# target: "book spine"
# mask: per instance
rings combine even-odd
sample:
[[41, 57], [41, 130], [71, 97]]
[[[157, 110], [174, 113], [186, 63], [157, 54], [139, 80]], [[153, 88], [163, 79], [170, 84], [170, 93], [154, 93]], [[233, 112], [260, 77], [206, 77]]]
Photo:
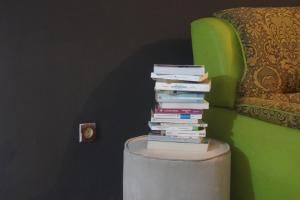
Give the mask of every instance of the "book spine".
[[169, 108], [182, 109], [209, 109], [209, 104], [208, 102], [198, 103], [173, 103], [167, 102], [169, 103], [159, 103], [159, 107], [162, 108], [167, 108], [171, 109]]
[[151, 73], [151, 78], [155, 80], [158, 79], [173, 80], [186, 81], [197, 82], [201, 82], [207, 79], [208, 77], [208, 73], [206, 73], [202, 75], [197, 76], [191, 75], [166, 75]]
[[204, 100], [197, 100], [189, 99], [183, 100], [185, 99], [156, 99], [156, 102], [161, 103], [200, 103]]
[[206, 134], [187, 134], [173, 133], [167, 133], [164, 135], [169, 136], [174, 136], [182, 138], [193, 138], [206, 137]]
[[198, 65], [200, 64], [196, 65], [187, 65], [189, 64], [185, 65], [171, 64], [154, 64], [154, 67], [177, 67], [182, 68], [182, 67], [184, 68], [189, 67], [187, 68], [196, 67], [200, 67], [204, 69], [205, 67], [205, 65]]
[[155, 96], [156, 101], [159, 102], [169, 102], [194, 103], [201, 103], [204, 99], [204, 94], [197, 93], [195, 94], [186, 94], [178, 93], [170, 94], [159, 92], [157, 92]]
[[166, 97], [174, 98], [174, 97], [178, 98], [176, 97], [193, 98], [197, 98], [202, 99], [204, 98], [204, 94], [202, 93], [195, 92], [191, 93], [192, 92], [176, 91], [158, 91], [156, 94], [165, 98]]
[[153, 130], [159, 130], [174, 131], [195, 131], [199, 130], [199, 127], [195, 126], [188, 126], [176, 127], [160, 126], [151, 126], [150, 129]]
[[202, 114], [203, 112], [203, 110], [201, 109], [168, 109], [160, 108], [158, 105], [155, 109], [155, 113], [167, 113], [182, 114]]
[[169, 130], [165, 130], [164, 133], [166, 135], [171, 135], [181, 137], [206, 137], [206, 131], [204, 128], [203, 130], [193, 131], [179, 131]]
[[199, 122], [195, 123], [188, 123], [190, 124], [182, 123], [175, 123], [177, 124], [173, 123], [164, 122], [158, 123], [162, 126], [176, 127], [187, 126], [196, 126], [201, 128], [205, 128], [209, 126], [207, 125], [209, 124], [202, 122], [200, 119]]
[[183, 91], [200, 92], [209, 92], [210, 90], [210, 84], [204, 83], [206, 84], [194, 84], [188, 83], [190, 84], [180, 83], [172, 83], [156, 82], [155, 85], [155, 90], [166, 90], [179, 91]]
[[172, 75], [176, 74], [181, 75], [190, 75], [197, 76], [205, 74], [205, 69], [203, 66], [197, 65], [154, 65], [154, 73], [157, 74], [163, 74]]
[[199, 137], [197, 138], [189, 137], [191, 138], [186, 138], [174, 136], [158, 135], [153, 135], [149, 134], [148, 136], [148, 140], [151, 141], [173, 142], [184, 143], [193, 143], [200, 144], [202, 140], [203, 139]]
[[175, 126], [171, 126], [171, 124], [167, 123], [154, 123], [148, 122], [148, 125], [150, 129], [154, 131], [157, 130], [162, 130], [179, 131], [198, 131], [203, 128], [199, 126], [201, 125], [199, 124], [178, 124]]
[[168, 114], [154, 113], [153, 116], [155, 118], [162, 118], [177, 119], [202, 119], [202, 114], [196, 114], [198, 115], [191, 114], [193, 115], [189, 114]]
[[198, 119], [168, 119], [170, 118], [166, 119], [158, 118], [151, 117], [151, 122], [160, 122], [175, 123], [198, 123]]

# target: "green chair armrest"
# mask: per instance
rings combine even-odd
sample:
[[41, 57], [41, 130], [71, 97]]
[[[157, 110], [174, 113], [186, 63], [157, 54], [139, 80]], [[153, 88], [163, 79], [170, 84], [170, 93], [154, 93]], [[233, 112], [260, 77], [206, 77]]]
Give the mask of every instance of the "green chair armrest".
[[234, 108], [237, 92], [237, 88], [243, 71], [245, 66], [244, 55], [240, 41], [232, 25], [221, 19], [212, 17], [208, 18], [204, 18], [196, 20], [191, 23], [191, 30], [193, 54], [195, 64], [204, 64], [211, 80], [212, 80], [212, 89], [210, 93], [208, 93], [206, 97], [212, 106], [216, 106], [230, 108]]

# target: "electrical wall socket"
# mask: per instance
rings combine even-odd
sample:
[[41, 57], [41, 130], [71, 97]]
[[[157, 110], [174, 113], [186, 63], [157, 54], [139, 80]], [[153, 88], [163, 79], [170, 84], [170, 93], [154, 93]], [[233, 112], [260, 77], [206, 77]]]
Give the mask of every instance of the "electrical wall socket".
[[79, 143], [85, 143], [94, 141], [96, 137], [96, 123], [82, 123], [80, 124], [79, 125]]

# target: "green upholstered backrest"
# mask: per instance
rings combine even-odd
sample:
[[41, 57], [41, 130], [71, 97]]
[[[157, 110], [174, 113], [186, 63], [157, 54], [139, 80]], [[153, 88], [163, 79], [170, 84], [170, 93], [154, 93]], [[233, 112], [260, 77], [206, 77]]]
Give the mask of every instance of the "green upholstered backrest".
[[209, 74], [209, 78], [212, 80], [212, 87], [211, 92], [206, 96], [211, 105], [221, 107], [234, 108], [235, 102], [237, 95], [237, 90], [245, 65], [242, 48], [238, 37], [233, 29], [232, 25], [221, 19], [210, 17], [212, 18], [204, 18], [196, 20], [191, 23], [191, 29], [194, 63], [197, 64], [204, 64]]

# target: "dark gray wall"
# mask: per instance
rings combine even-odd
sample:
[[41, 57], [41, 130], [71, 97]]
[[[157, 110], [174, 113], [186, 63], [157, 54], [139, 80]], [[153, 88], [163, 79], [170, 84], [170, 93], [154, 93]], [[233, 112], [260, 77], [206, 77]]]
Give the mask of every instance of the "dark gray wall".
[[[192, 63], [189, 25], [192, 20], [205, 16], [210, 16], [213, 11], [231, 7], [244, 6], [259, 6], [263, 5], [274, 6], [287, 6], [300, 5], [298, 0], [273, 1], [249, 0], [208, 1], [192, 0], [146, 1], [136, 0], [126, 1], [108, 0], [80, 1], [76, 0], [41, 1], [0, 1], [0, 89], [1, 93], [0, 104], [0, 200], [31, 199], [89, 199], [122, 200], [122, 157], [123, 143], [127, 138], [147, 133], [147, 123], [150, 108], [153, 103], [153, 83], [149, 77], [153, 63]], [[78, 122], [93, 121], [97, 122], [98, 140], [91, 144], [78, 144]]]

